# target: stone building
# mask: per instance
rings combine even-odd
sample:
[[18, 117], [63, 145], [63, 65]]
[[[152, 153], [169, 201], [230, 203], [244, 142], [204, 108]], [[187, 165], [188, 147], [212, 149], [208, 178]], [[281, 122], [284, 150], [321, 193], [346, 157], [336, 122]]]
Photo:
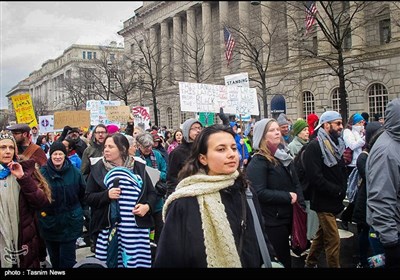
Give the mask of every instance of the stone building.
[[[297, 43], [309, 46], [321, 55], [329, 53], [333, 48], [323, 40], [324, 36], [321, 30], [315, 26], [305, 38], [298, 35], [304, 30], [305, 11], [294, 11], [293, 6], [301, 1], [277, 2], [261, 1], [261, 6], [259, 1], [170, 1], [144, 1], [142, 6], [135, 10], [135, 15], [124, 22], [124, 28], [117, 33], [124, 37], [125, 54], [141, 60], [138, 49], [148, 35], [150, 45], [156, 46], [160, 54], [160, 64], [157, 71], [161, 78], [157, 102], [159, 125], [165, 125], [170, 128], [176, 128], [187, 118], [195, 115], [190, 112], [181, 112], [179, 106], [178, 81], [224, 84], [224, 75], [245, 72], [249, 73], [251, 87], [257, 87], [259, 78], [257, 71], [245, 58], [237, 53], [238, 41], [234, 58], [228, 67], [226, 62], [223, 26], [232, 26], [237, 25], [257, 27], [263, 39], [276, 35], [266, 32], [269, 23], [276, 19], [280, 24], [276, 34], [287, 34], [287, 44], [272, 46], [270, 53], [265, 49], [261, 55], [264, 62], [270, 54], [269, 60], [266, 99], [259, 98], [261, 112], [264, 104], [268, 104], [268, 116], [276, 117], [282, 111], [294, 120], [299, 117], [304, 117], [311, 113], [321, 114], [326, 110], [339, 110], [340, 99], [338, 89], [339, 81], [327, 64], [315, 59], [299, 59], [301, 52], [291, 47]], [[352, 19], [351, 25], [361, 25], [346, 37], [343, 44], [347, 77], [346, 87], [348, 104], [348, 114], [367, 111], [371, 117], [376, 113], [383, 114], [387, 103], [392, 99], [400, 96], [400, 70], [398, 66], [400, 61], [400, 10], [396, 2], [374, 2]], [[188, 48], [199, 44], [199, 37], [204, 45], [200, 52], [202, 56], [202, 75], [195, 77], [181, 66], [185, 63], [194, 68], [196, 61], [190, 54], [195, 51]], [[140, 93], [140, 102], [151, 108], [152, 102], [148, 92], [134, 92], [133, 100], [137, 100]], [[342, 1], [335, 5], [351, 14], [352, 1]], [[258, 94], [262, 97], [262, 92], [257, 88]], [[362, 69], [353, 73], [355, 68]], [[321, 8], [319, 14], [324, 16]]]
[[111, 42], [109, 46], [87, 45], [80, 45], [74, 44], [65, 50], [62, 55], [54, 59], [50, 59], [43, 63], [41, 68], [32, 72], [27, 78], [20, 82], [9, 91], [6, 96], [9, 103], [8, 108], [13, 111], [13, 108], [10, 96], [26, 93], [30, 93], [36, 114], [43, 115], [52, 114], [56, 111], [78, 110], [85, 109], [86, 105], [85, 101], [92, 99], [99, 99], [99, 96], [93, 88], [93, 84], [87, 82], [88, 80], [82, 79], [82, 82], [75, 82], [75, 86], [85, 98], [79, 99], [77, 95], [73, 98], [72, 88], [69, 92], [67, 84], [67, 80], [78, 78], [85, 73], [82, 69], [92, 69], [99, 72], [97, 64], [104, 59], [104, 56], [109, 56], [110, 64], [115, 59], [124, 53], [124, 47], [117, 46], [115, 42]]

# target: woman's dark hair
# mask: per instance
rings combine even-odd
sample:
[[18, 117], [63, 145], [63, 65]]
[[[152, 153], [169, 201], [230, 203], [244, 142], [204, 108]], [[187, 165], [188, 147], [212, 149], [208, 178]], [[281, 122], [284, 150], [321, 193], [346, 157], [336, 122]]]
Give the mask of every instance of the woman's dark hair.
[[123, 134], [119, 133], [114, 133], [116, 134], [109, 135], [106, 137], [104, 143], [106, 142], [108, 138], [112, 138], [117, 147], [121, 154], [121, 156], [124, 162], [128, 157], [129, 155], [128, 151], [129, 149], [129, 142], [125, 136]]
[[371, 150], [376, 141], [385, 130], [383, 126], [380, 128], [374, 133], [373, 134], [369, 142], [368, 144], [367, 142], [367, 146], [365, 150], [368, 152]]
[[76, 142], [73, 140], [69, 138], [66, 138], [62, 141], [67, 141], [69, 146], [69, 150], [72, 151], [72, 150], [76, 150]]
[[199, 155], [201, 154], [206, 155], [208, 151], [208, 141], [211, 135], [216, 133], [225, 132], [230, 134], [234, 139], [234, 134], [231, 128], [227, 126], [219, 124], [217, 124], [204, 128], [201, 132], [196, 138], [193, 144], [190, 155], [178, 175], [178, 179], [179, 181], [189, 176], [196, 174], [202, 169], [207, 175], [208, 171], [208, 167], [201, 164], [199, 160]]

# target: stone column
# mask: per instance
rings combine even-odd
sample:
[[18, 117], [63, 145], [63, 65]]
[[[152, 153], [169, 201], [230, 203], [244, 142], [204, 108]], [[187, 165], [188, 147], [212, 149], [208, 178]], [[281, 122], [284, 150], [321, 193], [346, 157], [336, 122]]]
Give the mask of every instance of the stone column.
[[211, 15], [211, 3], [209, 2], [203, 2], [202, 5], [202, 35], [204, 42], [205, 46], [204, 47], [204, 63], [203, 67], [204, 77], [211, 75], [212, 71], [212, 33], [211, 24], [212, 20]]
[[[248, 30], [250, 22], [250, 16], [249, 18], [250, 8], [250, 2], [246, 1], [238, 1], [239, 14], [239, 18], [240, 26], [243, 32], [248, 35]], [[248, 57], [243, 56], [241, 57], [240, 66], [241, 70], [246, 71], [250, 68], [250, 64], [249, 59]], [[239, 40], [239, 38], [235, 38], [235, 40]], [[235, 48], [233, 51], [235, 52]]]
[[[187, 58], [187, 62], [190, 69], [191, 69], [189, 74], [195, 73], [194, 72], [195, 66], [194, 51], [196, 47], [196, 41], [195, 32], [196, 28], [195, 23], [196, 22], [195, 17], [195, 12], [194, 8], [190, 8], [186, 11], [187, 15], [187, 47], [188, 51]], [[195, 81], [192, 74], [188, 78], [189, 82], [193, 82]]]
[[[156, 26], [152, 26], [150, 27], [149, 36], [149, 46], [147, 46], [151, 52], [152, 53], [151, 56], [154, 57], [157, 55], [157, 33]], [[150, 65], [152, 71], [155, 72], [156, 66], [154, 60], [152, 60], [150, 61], [151, 65], [151, 67]], [[143, 77], [146, 81], [147, 80], [150, 78], [145, 76]], [[143, 42], [143, 44], [146, 44], [146, 42]]]
[[227, 59], [226, 61], [225, 52], [224, 29], [223, 28], [227, 22], [228, 20], [228, 9], [229, 3], [226, 1], [219, 1], [219, 18], [221, 27], [220, 34], [220, 39], [221, 45], [220, 43], [221, 55], [221, 75], [224, 76], [228, 74]]
[[161, 59], [162, 79], [162, 85], [163, 87], [168, 86], [170, 85], [169, 81], [170, 79], [169, 72], [170, 74], [169, 67], [169, 50], [170, 52], [168, 45], [168, 24], [167, 20], [165, 20], [161, 22]]
[[[351, 27], [353, 30], [351, 36], [351, 40], [352, 44], [351, 49], [352, 49], [352, 53], [356, 54], [360, 53], [362, 49], [364, 49], [366, 45], [366, 40], [365, 42], [366, 37], [364, 21], [365, 21], [365, 14], [363, 9], [361, 9], [361, 10], [354, 14], [354, 15], [353, 19], [351, 23]], [[349, 12], [351, 16], [355, 11], [356, 5], [357, 5], [354, 1], [350, 1], [350, 10]]]
[[[319, 26], [317, 26], [317, 34], [318, 50], [318, 54], [322, 55], [331, 53], [331, 45], [326, 38], [321, 29]], [[319, 4], [320, 3], [316, 2], [317, 10], [321, 17], [323, 22], [328, 22], [330, 21], [327, 16], [327, 15], [323, 9], [319, 7], [318, 8]], [[316, 22], [315, 21], [314, 25], [318, 25]], [[312, 38], [309, 39], [312, 40]]]
[[[287, 22], [288, 48], [289, 60], [294, 60], [298, 59], [300, 49], [299, 48], [299, 44], [301, 37], [302, 33], [300, 32], [300, 28], [298, 24], [295, 20], [300, 17], [297, 16], [298, 8], [294, 7], [290, 5], [287, 5], [287, 13], [286, 18]], [[302, 11], [304, 15], [305, 16], [305, 12]]]
[[[272, 22], [271, 18], [273, 14], [270, 8], [271, 3], [270, 1], [266, 2], [265, 1], [263, 5], [260, 5], [260, 15], [262, 23], [261, 24], [261, 32], [262, 40], [267, 44], [271, 41], [270, 35], [268, 30], [272, 30], [272, 25], [271, 27]], [[263, 49], [263, 59], [262, 61], [264, 65], [266, 65], [268, 57], [270, 50], [266, 45]]]
[[400, 39], [400, 11], [398, 2], [393, 2], [395, 1], [389, 3], [390, 10], [391, 32], [391, 42], [398, 42]]
[[173, 79], [174, 79], [176, 83], [180, 81], [183, 81], [182, 62], [182, 37], [181, 18], [178, 14], [173, 17], [173, 37], [174, 45], [173, 43], [174, 49], [173, 48], [174, 57], [173, 55], [174, 62], [173, 60], [174, 66], [174, 75]]

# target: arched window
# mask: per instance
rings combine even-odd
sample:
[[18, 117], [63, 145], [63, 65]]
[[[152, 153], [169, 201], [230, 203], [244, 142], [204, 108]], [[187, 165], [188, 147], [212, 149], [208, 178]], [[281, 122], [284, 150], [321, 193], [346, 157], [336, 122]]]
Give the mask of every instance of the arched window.
[[168, 107], [167, 110], [167, 126], [168, 128], [172, 128], [173, 127], [173, 123], [172, 108]]
[[[340, 112], [340, 99], [339, 88], [336, 88], [332, 93], [331, 99], [332, 101], [332, 105], [331, 103], [332, 110], [339, 112]], [[349, 108], [348, 95], [346, 91], [346, 96], [347, 108], [348, 108], [347, 112], [347, 116], [349, 116]]]
[[315, 111], [315, 107], [314, 96], [310, 91], [307, 91], [303, 92], [303, 116], [306, 117], [311, 113], [314, 113]]
[[389, 97], [388, 92], [385, 86], [379, 83], [375, 83], [370, 86], [368, 90], [368, 94], [369, 102], [368, 101], [369, 109], [369, 114], [372, 115], [379, 114], [384, 117], [384, 112], [385, 112]]

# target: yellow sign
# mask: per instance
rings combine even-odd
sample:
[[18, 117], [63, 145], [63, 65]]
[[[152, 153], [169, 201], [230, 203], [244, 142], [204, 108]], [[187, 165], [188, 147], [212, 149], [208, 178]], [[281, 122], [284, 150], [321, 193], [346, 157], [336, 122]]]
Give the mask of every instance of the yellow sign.
[[26, 93], [27, 94], [22, 94], [14, 96], [11, 96], [12, 101], [13, 105], [16, 115], [17, 123], [25, 123], [29, 125], [31, 127], [36, 126], [38, 125], [36, 117], [34, 111], [33, 105], [30, 94]]

